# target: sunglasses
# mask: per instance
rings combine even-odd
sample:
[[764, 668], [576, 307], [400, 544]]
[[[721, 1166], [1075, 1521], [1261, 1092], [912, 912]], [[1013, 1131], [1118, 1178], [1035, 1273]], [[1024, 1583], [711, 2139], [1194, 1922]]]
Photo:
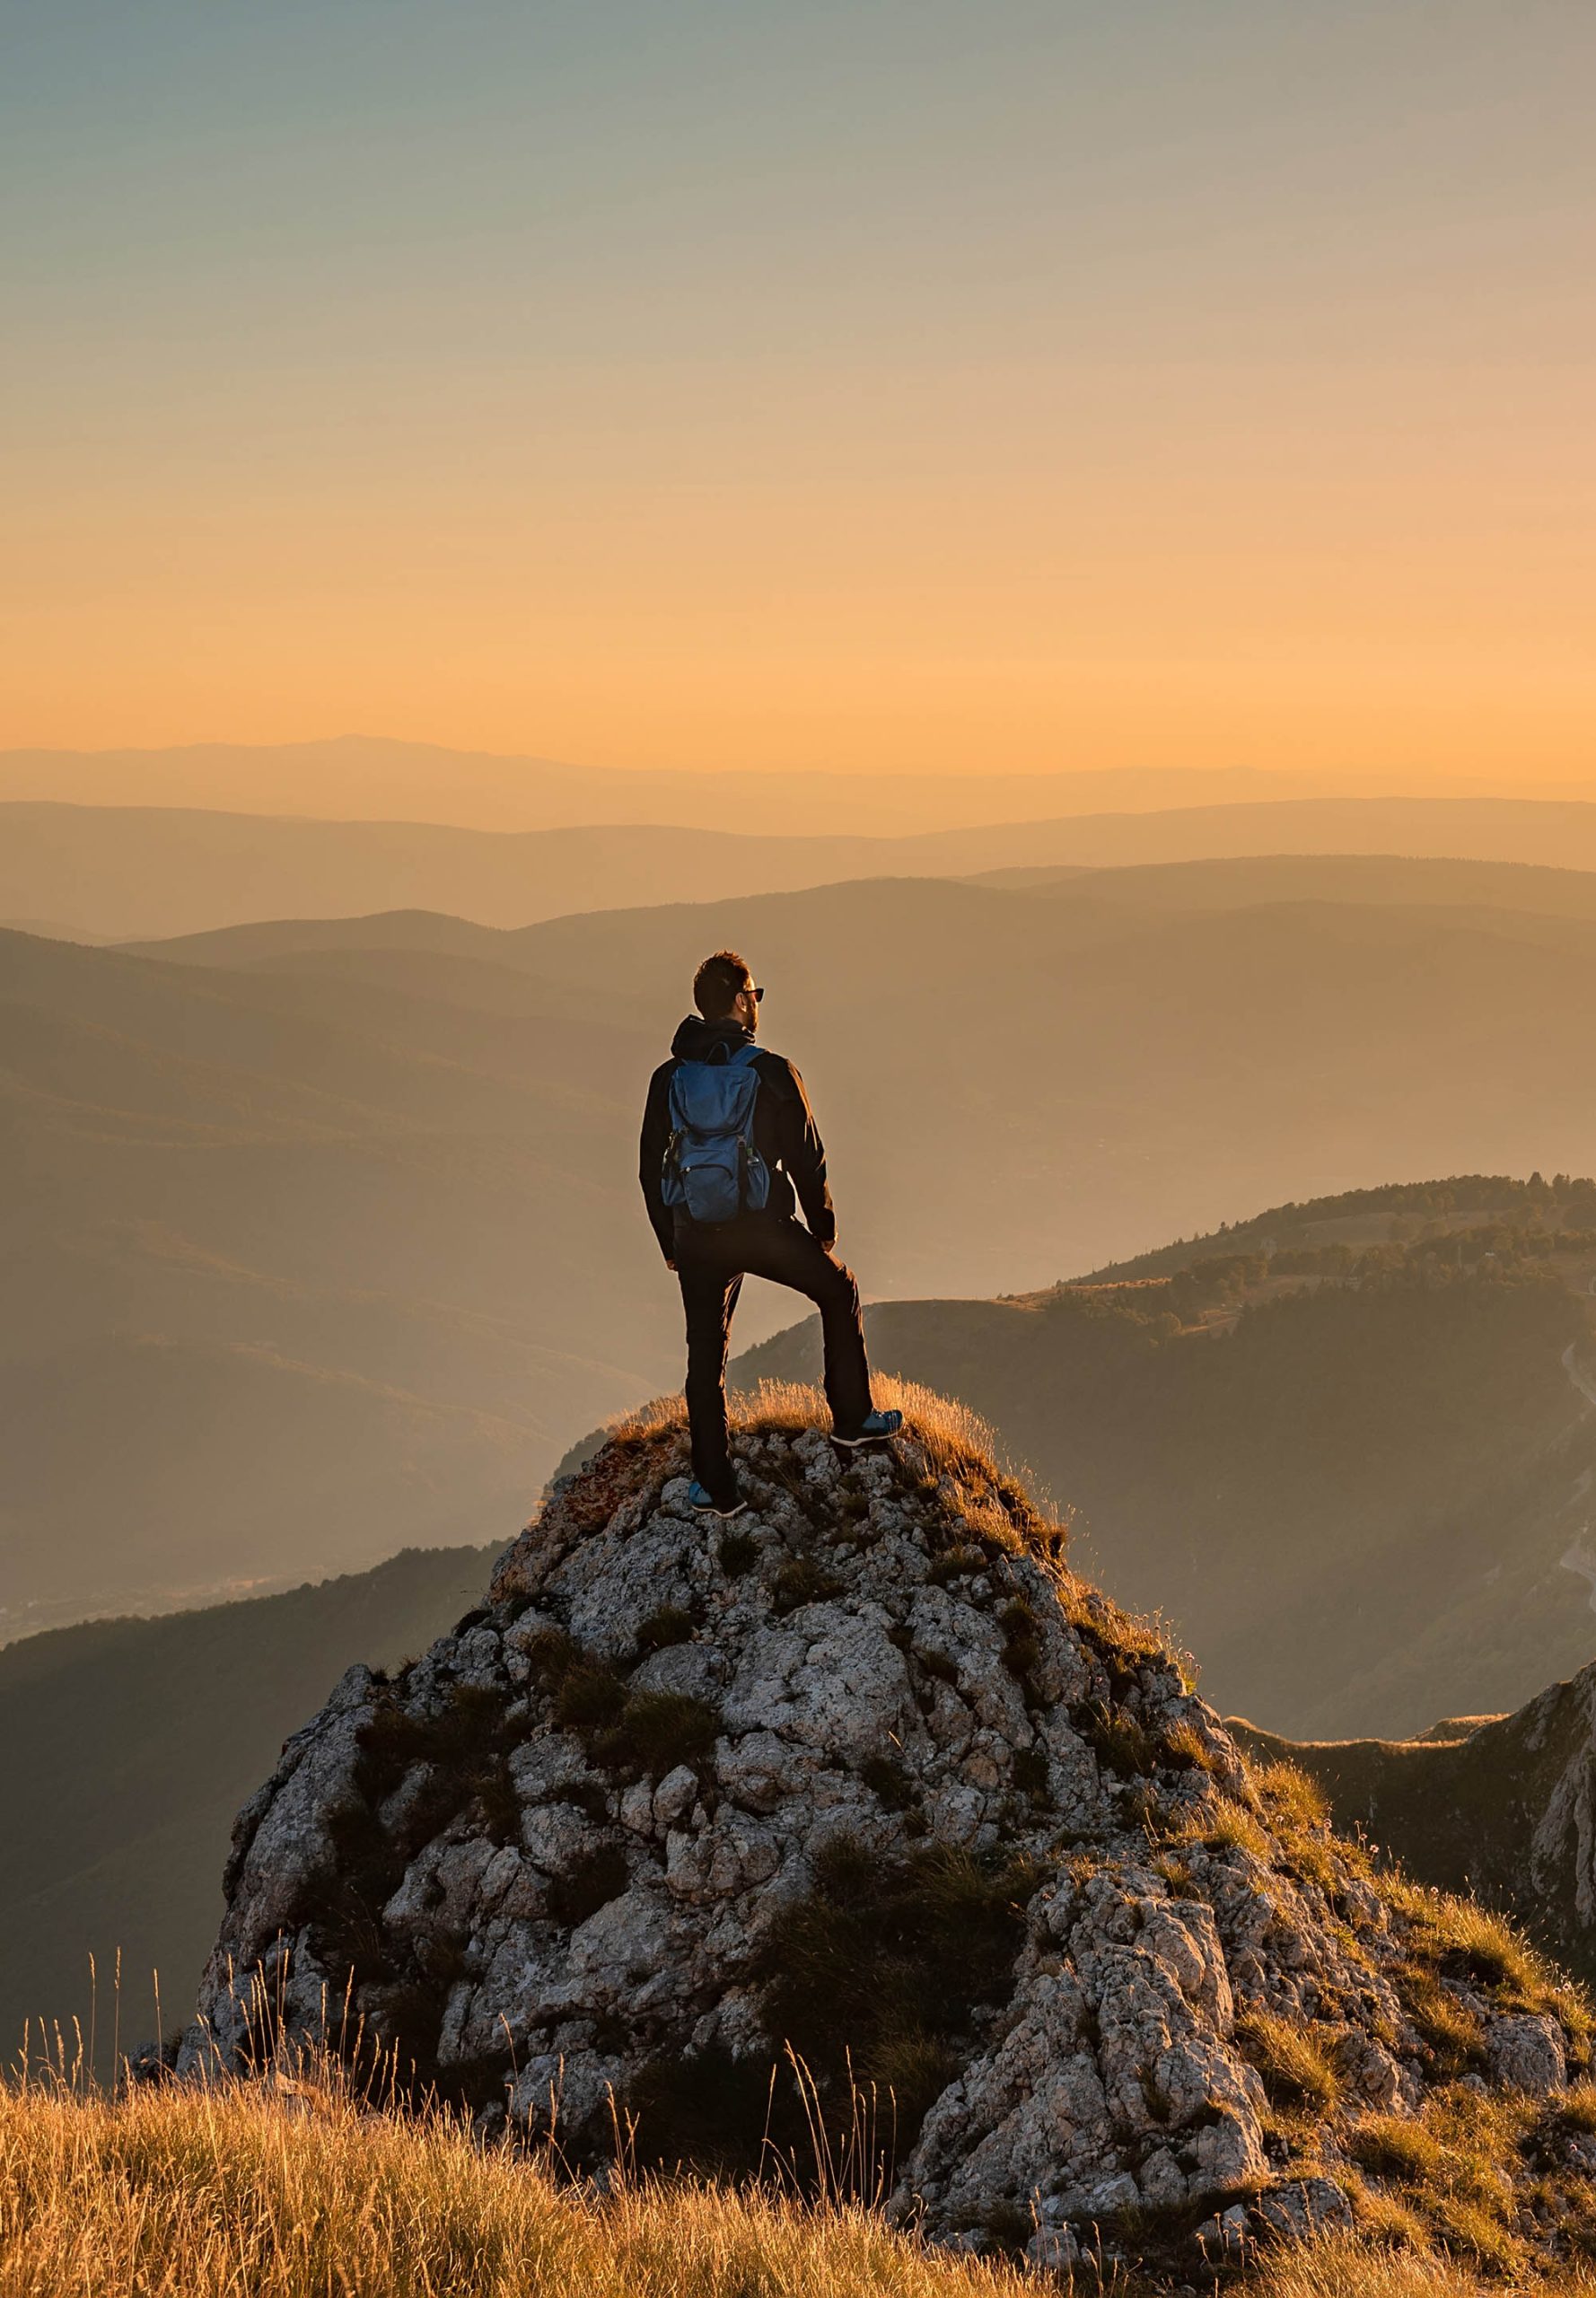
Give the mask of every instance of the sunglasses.
[[751, 996], [757, 1004], [762, 1003], [765, 991], [763, 987], [747, 984], [740, 994], [745, 996]]

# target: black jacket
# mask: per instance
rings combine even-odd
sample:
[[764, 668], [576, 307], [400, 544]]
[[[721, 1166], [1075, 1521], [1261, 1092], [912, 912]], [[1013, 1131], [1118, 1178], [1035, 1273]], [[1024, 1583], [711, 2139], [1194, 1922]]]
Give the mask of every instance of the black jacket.
[[[827, 1181], [825, 1152], [802, 1082], [796, 1069], [781, 1056], [761, 1049], [754, 1066], [759, 1080], [752, 1126], [754, 1142], [771, 1173], [768, 1213], [791, 1218], [800, 1205], [811, 1232], [822, 1244], [832, 1244], [837, 1226]], [[651, 1077], [641, 1134], [639, 1175], [653, 1231], [667, 1260], [675, 1258], [675, 1213], [662, 1202], [662, 1167], [671, 1136], [670, 1088], [679, 1059], [707, 1060], [718, 1044], [729, 1054], [753, 1041], [750, 1032], [733, 1021], [708, 1022], [693, 1014], [681, 1022], [671, 1043], [671, 1056]]]

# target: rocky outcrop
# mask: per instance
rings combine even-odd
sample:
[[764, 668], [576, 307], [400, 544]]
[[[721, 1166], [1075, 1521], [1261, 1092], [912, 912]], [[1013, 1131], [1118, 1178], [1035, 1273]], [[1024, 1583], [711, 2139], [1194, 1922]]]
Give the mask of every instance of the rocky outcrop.
[[749, 1513], [724, 1527], [689, 1510], [680, 1436], [666, 1423], [627, 1429], [559, 1488], [500, 1563], [485, 1604], [393, 1679], [352, 1668], [240, 1818], [225, 1881], [227, 1913], [180, 2060], [184, 2071], [248, 2065], [306, 2032], [352, 2052], [375, 2045], [494, 2125], [557, 2134], [570, 2160], [603, 2155], [627, 2118], [644, 2158], [755, 2165], [765, 2145], [805, 2145], [798, 2092], [891, 2161], [892, 2209], [941, 2239], [1005, 2243], [1057, 2262], [1092, 2239], [1234, 2241], [1349, 2215], [1383, 2174], [1356, 2166], [1365, 2124], [1423, 2117], [1443, 2088], [1543, 2101], [1588, 2055], [1582, 2011], [1530, 1962], [1458, 1942], [1443, 1908], [1377, 1881], [1364, 1854], [1333, 1838], [1299, 1774], [1249, 1765], [1161, 1641], [1069, 1573], [1052, 1529], [944, 1413], [930, 1410], [892, 1450], [844, 1457], [788, 1403], [740, 1438]]

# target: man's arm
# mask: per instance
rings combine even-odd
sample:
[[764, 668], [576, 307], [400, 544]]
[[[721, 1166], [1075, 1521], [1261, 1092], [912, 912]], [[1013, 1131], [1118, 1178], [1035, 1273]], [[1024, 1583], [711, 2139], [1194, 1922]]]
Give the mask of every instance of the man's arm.
[[801, 1075], [790, 1063], [785, 1065], [794, 1091], [783, 1096], [780, 1108], [781, 1161], [790, 1178], [810, 1229], [819, 1241], [829, 1248], [835, 1241], [837, 1224], [828, 1183], [825, 1149]]
[[646, 1100], [639, 1146], [639, 1178], [652, 1226], [668, 1265], [671, 1262], [674, 1250], [674, 1225], [671, 1213], [662, 1200], [662, 1165], [671, 1134], [669, 1095], [671, 1064], [666, 1063], [652, 1075]]

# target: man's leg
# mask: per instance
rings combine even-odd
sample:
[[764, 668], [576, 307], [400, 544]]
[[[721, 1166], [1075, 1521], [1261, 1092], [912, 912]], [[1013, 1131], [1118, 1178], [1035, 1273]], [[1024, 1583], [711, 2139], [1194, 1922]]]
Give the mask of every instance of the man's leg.
[[824, 1386], [837, 1434], [856, 1434], [873, 1408], [858, 1285], [851, 1271], [829, 1252], [795, 1219], [750, 1220], [739, 1224], [738, 1262], [744, 1271], [796, 1290], [814, 1302], [821, 1317], [825, 1364]]
[[728, 1273], [718, 1257], [679, 1253], [678, 1271], [685, 1313], [688, 1360], [685, 1390], [690, 1434], [694, 1478], [719, 1502], [730, 1503], [734, 1495], [724, 1389], [724, 1375], [731, 1323], [741, 1284], [741, 1275]]

